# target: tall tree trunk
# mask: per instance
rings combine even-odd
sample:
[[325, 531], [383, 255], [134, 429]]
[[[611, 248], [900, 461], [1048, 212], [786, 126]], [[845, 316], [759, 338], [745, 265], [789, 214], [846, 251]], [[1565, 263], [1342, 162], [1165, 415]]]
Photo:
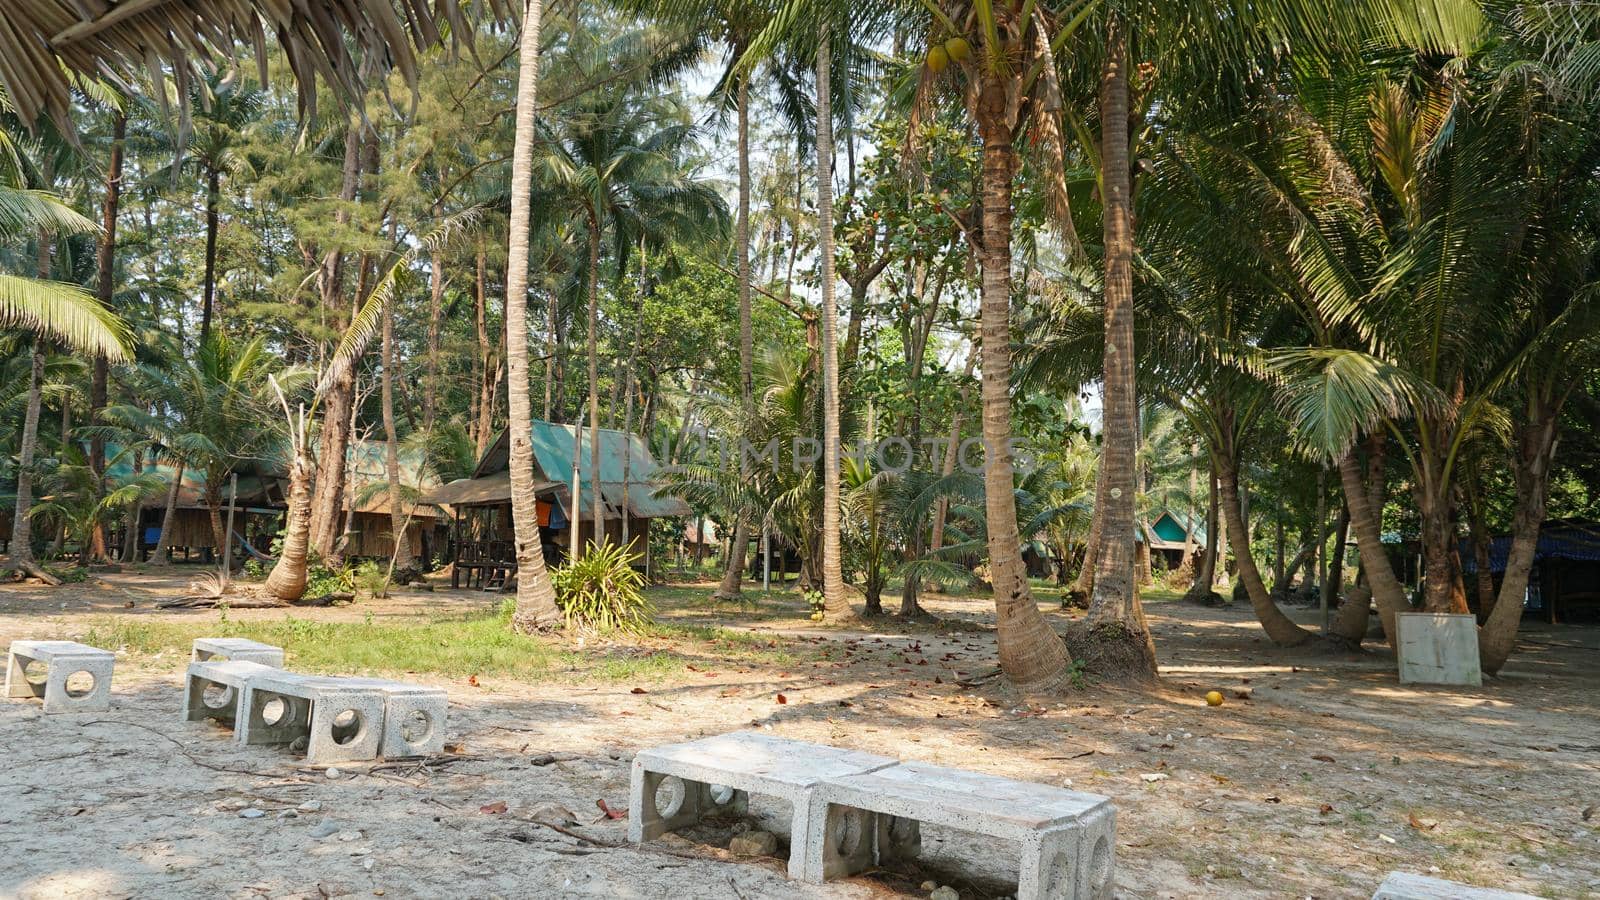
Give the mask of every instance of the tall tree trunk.
[[170, 564], [169, 552], [174, 531], [180, 489], [186, 467], [180, 459], [174, 468], [173, 480], [169, 486], [164, 506], [161, 529], [149, 560], [152, 565], [165, 566]]
[[1226, 513], [1228, 538], [1234, 552], [1240, 579], [1244, 585], [1251, 604], [1263, 629], [1275, 644], [1288, 647], [1301, 645], [1312, 639], [1313, 634], [1302, 628], [1279, 609], [1268, 592], [1254, 558], [1245, 526], [1238, 481], [1238, 460], [1234, 447], [1224, 446], [1218, 456], [1219, 494]]
[[1407, 603], [1404, 590], [1382, 545], [1379, 512], [1373, 508], [1368, 488], [1363, 479], [1360, 464], [1353, 448], [1341, 458], [1339, 465], [1342, 485], [1361, 560], [1362, 570], [1379, 613], [1387, 640], [1394, 647], [1394, 618], [1397, 611], [1406, 608]]
[[542, 11], [542, 0], [527, 0], [520, 49], [518, 91], [511, 188], [511, 209], [507, 264], [505, 312], [509, 418], [509, 463], [518, 576], [517, 599], [511, 627], [522, 633], [554, 627], [561, 619], [552, 584], [545, 569], [535, 492], [527, 321], [528, 270], [531, 264], [529, 244], [533, 158], [537, 129], [537, 90]]
[[1424, 461], [1424, 478], [1416, 487], [1415, 493], [1421, 522], [1420, 533], [1424, 563], [1423, 609], [1427, 611], [1463, 614], [1469, 612], [1457, 561], [1459, 535], [1453, 515], [1452, 488], [1443, 478], [1444, 461]]
[[[97, 247], [97, 299], [104, 308], [113, 310], [115, 303], [115, 261], [127, 117], [119, 111], [113, 118], [113, 139], [108, 163], [103, 210], [102, 228]], [[107, 404], [109, 384], [109, 364], [102, 355], [94, 359], [91, 389], [89, 422], [103, 426], [102, 413]], [[105, 495], [106, 446], [104, 437], [97, 434], [90, 441], [90, 464], [95, 484], [95, 496], [97, 500]], [[97, 519], [88, 538], [88, 556], [91, 561], [107, 560], [107, 536], [104, 522]]]
[[[975, 345], [969, 352], [964, 372], [960, 384], [957, 402], [952, 412], [950, 436], [945, 448], [940, 472], [941, 478], [948, 478], [954, 473], [957, 463], [961, 440], [963, 412], [970, 401], [972, 378], [981, 352], [979, 346]], [[929, 549], [936, 551], [942, 547], [949, 507], [949, 497], [941, 497], [937, 502], [933, 522]]]
[[308, 437], [298, 432], [293, 440], [294, 454], [290, 464], [288, 504], [283, 542], [280, 554], [264, 585], [265, 593], [282, 602], [294, 602], [304, 596], [307, 584], [311, 525], [311, 500], [314, 463], [310, 455]]
[[[473, 426], [476, 459], [481, 459], [493, 437], [494, 407], [494, 388], [499, 383], [500, 360], [499, 348], [490, 346], [486, 291], [486, 251], [481, 239], [476, 256], [475, 308], [475, 322], [478, 352], [479, 378], [476, 408], [478, 413]], [[498, 340], [504, 342], [503, 332]]]
[[[125, 564], [137, 561], [137, 555], [140, 542], [138, 534], [145, 504], [142, 498], [130, 505], [125, 517], [123, 545], [120, 552], [119, 561]], [[136, 452], [132, 458], [133, 475], [136, 479], [142, 476], [144, 471], [144, 455]]]
[[590, 438], [589, 442], [592, 507], [591, 517], [594, 546], [603, 548], [608, 542], [605, 525], [601, 455], [602, 436], [600, 430], [598, 370], [598, 323], [600, 244], [600, 224], [597, 211], [591, 221], [589, 240], [589, 290], [587, 316], [587, 368]]
[[854, 612], [846, 595], [842, 568], [840, 458], [841, 449], [835, 256], [832, 171], [833, 155], [831, 91], [831, 43], [830, 24], [823, 22], [816, 62], [817, 122], [816, 140], [817, 162], [817, 212], [821, 262], [821, 320], [824, 435], [824, 497], [821, 515], [821, 576], [826, 615], [836, 619], [854, 617]]
[[1190, 602], [1199, 602], [1209, 597], [1214, 585], [1221, 537], [1219, 511], [1220, 499], [1215, 466], [1214, 462], [1208, 473], [1208, 502], [1206, 524], [1206, 542], [1195, 570], [1195, 578], [1183, 599]]
[[218, 170], [208, 165], [206, 169], [205, 251], [200, 338], [202, 344], [209, 338], [216, 309], [215, 296], [217, 251], [219, 232], [220, 175]]
[[[322, 399], [324, 417], [318, 447], [317, 459], [320, 464], [311, 469], [315, 479], [310, 522], [312, 548], [326, 560], [334, 555], [343, 490], [346, 452], [350, 435], [349, 424], [354, 406], [356, 367], [351, 366], [329, 385]], [[319, 276], [321, 301], [324, 314], [336, 322], [346, 322], [348, 315], [342, 302], [345, 264], [344, 254], [337, 247], [324, 255]], [[360, 128], [352, 121], [347, 127], [340, 198], [346, 203], [335, 215], [335, 223], [342, 228], [349, 224], [348, 204], [355, 199], [361, 180], [361, 152], [363, 143]], [[342, 234], [335, 237], [336, 241], [345, 238]]]
[[[396, 364], [394, 342], [394, 312], [392, 299], [384, 304], [382, 330], [381, 369], [381, 397], [382, 415], [385, 437], [386, 474], [393, 546], [393, 567], [395, 571], [408, 571], [415, 568], [415, 562], [407, 531], [410, 517], [405, 510], [409, 506], [404, 499], [400, 479], [398, 439], [394, 411], [393, 369]], [[353, 512], [356, 504], [353, 499], [349, 506]]]
[[546, 316], [544, 350], [544, 389], [542, 417], [545, 421], [559, 421], [560, 412], [554, 401], [554, 392], [557, 379], [556, 368], [560, 340], [559, 327], [559, 305], [557, 297], [552, 291], [546, 294], [545, 310]]
[[[443, 270], [444, 266], [444, 255], [441, 248], [435, 248], [430, 257], [430, 311], [427, 335], [427, 370], [423, 398], [423, 419], [422, 428], [425, 434], [431, 434], [435, 423], [440, 367], [440, 330], [445, 282]], [[435, 217], [442, 215], [442, 211], [436, 204]]]
[[228, 537], [225, 533], [221, 510], [222, 500], [220, 483], [213, 489], [211, 480], [208, 476], [204, 500], [208, 515], [213, 539], [213, 551], [219, 558], [227, 544]]
[[[981, 395], [987, 545], [996, 610], [996, 632], [1000, 665], [1007, 677], [1024, 693], [1039, 694], [1057, 691], [1067, 684], [1070, 659], [1065, 645], [1041, 614], [1031, 592], [1022, 555], [1015, 502], [1010, 405], [1011, 354], [1010, 350], [1012, 183], [1018, 165], [1013, 144], [1013, 95], [1019, 88], [1019, 75], [998, 71], [998, 65], [983, 65], [977, 101], [977, 122], [983, 145], [982, 170], [982, 284], [980, 297]], [[999, 47], [989, 47], [988, 54], [1004, 52]], [[1007, 32], [1017, 23], [1007, 22]]]
[[[738, 202], [736, 229], [736, 248], [739, 285], [740, 379], [742, 417], [746, 424], [753, 422], [755, 416], [753, 386], [753, 332], [751, 306], [750, 212], [751, 184], [749, 149], [749, 126], [748, 77], [740, 76], [737, 91]], [[723, 600], [740, 597], [742, 576], [746, 560], [750, 531], [748, 515], [740, 515], [736, 518], [733, 539], [721, 582], [715, 596]], [[739, 454], [741, 481], [748, 480], [750, 473], [749, 462], [741, 442]]]
[[1094, 590], [1096, 568], [1103, 524], [1106, 512], [1105, 495], [1106, 488], [1103, 461], [1096, 471], [1095, 501], [1091, 515], [1090, 527], [1085, 542], [1085, 550], [1079, 572], [1069, 593], [1071, 595], [1080, 598], [1079, 602], [1087, 604]]
[[[23, 429], [20, 442], [10, 554], [11, 565], [26, 570], [35, 564], [32, 547], [31, 522], [33, 469], [38, 441], [38, 429], [41, 412], [45, 357], [42, 341], [36, 338], [33, 343], [28, 394]], [[40, 268], [47, 277], [49, 271], [49, 244], [42, 241]]]
[[1538, 541], [1546, 509], [1549, 474], [1557, 443], [1560, 402], [1551, 390], [1542, 385], [1530, 391], [1525, 422], [1520, 426], [1513, 468], [1517, 500], [1513, 518], [1512, 537], [1500, 590], [1487, 620], [1479, 631], [1480, 667], [1489, 674], [1498, 674], [1514, 649], [1530, 573], [1536, 557]]
[[1136, 677], [1154, 678], [1156, 670], [1155, 651], [1137, 592], [1134, 569], [1136, 484], [1135, 475], [1139, 419], [1134, 377], [1133, 287], [1132, 274], [1133, 238], [1129, 120], [1130, 110], [1127, 37], [1121, 16], [1113, 13], [1107, 20], [1106, 56], [1103, 66], [1099, 99], [1101, 116], [1105, 324], [1103, 435], [1100, 502], [1104, 512], [1095, 563], [1095, 582], [1087, 621], [1106, 638], [1114, 627], [1125, 630], [1128, 643], [1142, 649], [1145, 671], [1129, 673]]

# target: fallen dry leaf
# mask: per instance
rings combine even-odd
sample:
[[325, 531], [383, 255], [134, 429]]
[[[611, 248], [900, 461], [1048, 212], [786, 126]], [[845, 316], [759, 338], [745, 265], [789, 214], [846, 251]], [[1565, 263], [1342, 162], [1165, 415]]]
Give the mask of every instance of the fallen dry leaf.
[[1420, 819], [1414, 814], [1408, 814], [1408, 820], [1410, 827], [1420, 831], [1429, 831], [1435, 829], [1438, 824], [1436, 821]]
[[1332, 805], [1324, 803], [1319, 808], [1320, 814], [1325, 815], [1332, 813], [1335, 809]]
[[640, 687], [635, 687], [631, 689], [630, 693], [636, 695], [646, 694], [648, 692], [646, 690]]
[[608, 806], [603, 798], [596, 801], [596, 805], [600, 810], [608, 819], [617, 820], [623, 819], [627, 817], [627, 809], [618, 809]]
[[782, 704], [787, 704], [787, 699], [785, 695], [780, 693], [776, 695], [776, 702], [781, 705]]
[[479, 682], [477, 676], [474, 674], [468, 676], [468, 684], [475, 687], [479, 686]]
[[505, 800], [496, 801], [480, 806], [480, 812], [486, 814], [501, 814], [506, 812], [508, 807]]
[[1335, 758], [1326, 754], [1316, 754], [1310, 757], [1311, 759], [1327, 763], [1332, 763], [1336, 762]]

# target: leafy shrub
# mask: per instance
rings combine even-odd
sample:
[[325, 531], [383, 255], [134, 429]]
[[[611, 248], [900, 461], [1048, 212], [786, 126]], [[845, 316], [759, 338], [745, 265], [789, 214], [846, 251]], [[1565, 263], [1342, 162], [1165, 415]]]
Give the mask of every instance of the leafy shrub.
[[578, 559], [553, 570], [552, 577], [557, 602], [569, 626], [603, 631], [614, 630], [638, 632], [650, 625], [654, 610], [642, 591], [645, 579], [632, 567], [637, 557], [628, 553], [623, 546], [609, 544], [600, 547], [590, 544], [586, 552]]
[[376, 594], [383, 588], [388, 566], [369, 559], [360, 561], [355, 567], [351, 574], [352, 583], [361, 590], [369, 594]]

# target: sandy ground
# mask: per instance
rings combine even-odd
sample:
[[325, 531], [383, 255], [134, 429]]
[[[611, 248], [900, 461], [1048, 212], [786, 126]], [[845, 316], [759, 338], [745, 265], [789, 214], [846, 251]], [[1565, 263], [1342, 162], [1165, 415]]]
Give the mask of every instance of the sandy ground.
[[[1164, 667], [1160, 690], [1132, 692], [1094, 684], [1050, 707], [1023, 707], [998, 687], [961, 688], [956, 679], [993, 665], [993, 636], [982, 628], [837, 631], [784, 616], [687, 608], [663, 612], [771, 634], [807, 660], [784, 668], [685, 661], [682, 673], [635, 683], [432, 680], [450, 691], [453, 760], [347, 766], [337, 775], [304, 767], [283, 751], [236, 748], [218, 726], [179, 724], [180, 660], [122, 656], [110, 713], [42, 716], [35, 701], [0, 702], [0, 897], [579, 897], [747, 898], [924, 896], [924, 880], [957, 886], [963, 898], [1002, 897], [1015, 874], [1004, 847], [929, 828], [921, 867], [815, 888], [787, 882], [779, 859], [736, 860], [725, 851], [732, 829], [712, 826], [641, 850], [624, 846], [625, 822], [605, 819], [596, 803], [626, 807], [629, 759], [644, 746], [746, 728], [1105, 794], [1118, 805], [1117, 895], [1127, 897], [1368, 897], [1388, 870], [1401, 869], [1554, 897], [1600, 897], [1600, 629], [1533, 629], [1506, 675], [1475, 691], [1400, 687], [1387, 652], [1333, 658], [1270, 648], [1247, 610], [1156, 604], [1149, 609]], [[216, 616], [216, 612], [153, 612], [149, 600], [180, 591], [183, 583], [128, 574], [57, 589], [0, 586], [0, 639], [71, 636], [105, 615]], [[481, 594], [421, 594], [294, 616], [397, 618], [491, 603]], [[984, 601], [931, 597], [936, 614], [977, 624], [987, 620]], [[1230, 695], [1224, 707], [1208, 709], [1200, 695], [1214, 687]], [[755, 808], [759, 826], [778, 822], [777, 809]], [[565, 833], [534, 821], [578, 821]], [[283, 613], [233, 611], [235, 618]]]

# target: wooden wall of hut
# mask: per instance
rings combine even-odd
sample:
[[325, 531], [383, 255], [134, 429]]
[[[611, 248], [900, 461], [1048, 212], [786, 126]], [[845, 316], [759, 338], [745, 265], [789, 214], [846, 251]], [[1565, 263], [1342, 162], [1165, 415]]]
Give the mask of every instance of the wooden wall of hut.
[[[373, 513], [357, 512], [353, 518], [352, 527], [345, 553], [347, 557], [361, 557], [388, 560], [394, 552], [391, 516], [387, 513]], [[436, 520], [429, 518], [415, 518], [405, 530], [412, 556], [419, 558], [426, 555], [443, 551], [444, 544], [441, 536], [429, 534], [436, 529]]]

